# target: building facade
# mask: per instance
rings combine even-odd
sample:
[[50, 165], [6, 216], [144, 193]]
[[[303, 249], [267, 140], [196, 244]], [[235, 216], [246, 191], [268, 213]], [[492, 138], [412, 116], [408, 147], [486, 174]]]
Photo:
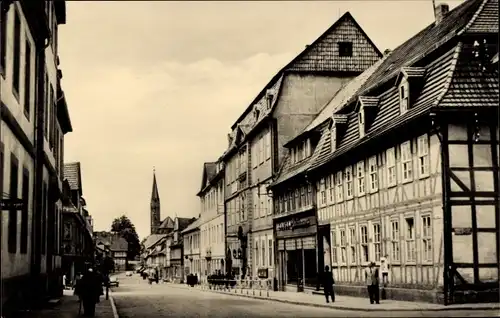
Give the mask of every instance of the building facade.
[[200, 278], [201, 272], [200, 249], [200, 218], [198, 218], [185, 229], [182, 232], [183, 244], [184, 266], [184, 271], [185, 275], [193, 274]]
[[224, 166], [221, 161], [204, 163], [201, 188], [197, 195], [200, 199], [201, 212], [199, 220], [200, 235], [201, 281], [206, 281], [207, 276], [213, 274], [218, 271], [225, 272], [225, 241], [224, 237], [225, 225], [224, 202]]
[[[0, 83], [1, 97], [0, 184], [3, 200], [22, 198], [25, 206], [19, 211], [15, 210], [2, 214], [2, 245], [2, 303], [5, 310], [19, 303], [26, 304], [36, 302], [46, 296], [56, 296], [61, 294], [61, 241], [62, 203], [61, 199], [64, 134], [72, 130], [65, 99], [60, 84], [61, 72], [58, 68], [57, 40], [58, 26], [65, 23], [65, 2], [22, 2], [2, 1], [0, 11]], [[49, 38], [53, 39], [48, 46], [44, 44]], [[20, 300], [29, 298], [30, 302]]]
[[256, 279], [266, 279], [274, 276], [273, 252], [275, 248], [273, 225], [273, 204], [271, 194], [266, 190], [275, 177], [287, 153], [283, 146], [314, 120], [325, 105], [336, 93], [339, 89], [378, 60], [381, 54], [350, 14], [346, 13], [339, 20], [273, 77], [232, 127], [232, 132], [229, 136], [229, 147], [222, 157], [226, 165], [226, 187], [225, 200], [227, 215], [227, 236], [228, 246], [236, 257], [235, 263], [243, 270], [242, 277], [247, 273]]
[[184, 270], [184, 263], [185, 265], [184, 255], [182, 231], [196, 220], [193, 218], [184, 218], [176, 217], [174, 220], [174, 228], [171, 234], [171, 239], [169, 249], [170, 271], [170, 281], [178, 283], [183, 283], [185, 275]]
[[[498, 67], [492, 59], [498, 52], [498, 1], [478, 0], [466, 2], [451, 11], [443, 4], [436, 7], [436, 21], [418, 34], [392, 51], [377, 65], [368, 78], [345, 98], [336, 100], [328, 116], [320, 117], [317, 130], [319, 141], [306, 168], [293, 171], [302, 175], [315, 187], [318, 223], [330, 232], [320, 231], [318, 255], [325, 255], [323, 263], [332, 265], [337, 293], [365, 294], [363, 269], [372, 261], [379, 265], [383, 257], [390, 264], [385, 289], [388, 298], [450, 303], [469, 301], [491, 301], [498, 298], [499, 248], [498, 129]], [[307, 131], [300, 138], [313, 138]]]

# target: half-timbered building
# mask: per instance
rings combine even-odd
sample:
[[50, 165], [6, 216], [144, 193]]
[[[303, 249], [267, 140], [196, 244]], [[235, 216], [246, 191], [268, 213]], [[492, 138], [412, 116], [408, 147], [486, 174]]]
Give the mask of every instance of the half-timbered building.
[[469, 0], [449, 12], [445, 3], [436, 7], [436, 21], [391, 52], [353, 95], [345, 101], [339, 103], [324, 122], [328, 129], [323, 129], [324, 142], [305, 173], [316, 187], [318, 222], [330, 225], [330, 259], [336, 281], [336, 292], [352, 294], [365, 293], [363, 268], [373, 261], [379, 265], [383, 257], [389, 262], [387, 286], [384, 290], [387, 297], [449, 303], [498, 299], [499, 247], [499, 193], [498, 70], [493, 58], [498, 52], [498, 0]]
[[346, 13], [315, 41], [276, 74], [252, 102], [232, 127], [232, 132], [229, 136], [229, 147], [221, 158], [226, 164], [226, 183], [225, 200], [227, 215], [227, 254], [236, 271], [240, 271], [243, 277], [246, 273], [256, 278], [268, 279], [273, 277], [275, 243], [273, 239], [273, 207], [272, 198], [266, 188], [271, 183], [287, 153], [283, 147], [298, 131], [302, 131], [318, 114], [324, 106], [340, 88], [376, 62], [381, 56], [380, 52], [349, 13]]

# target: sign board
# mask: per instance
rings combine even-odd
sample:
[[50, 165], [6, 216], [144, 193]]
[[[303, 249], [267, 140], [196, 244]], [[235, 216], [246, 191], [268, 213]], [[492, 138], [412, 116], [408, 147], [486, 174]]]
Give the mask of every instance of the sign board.
[[0, 201], [0, 210], [22, 210], [24, 207], [24, 201], [21, 199], [4, 199]]
[[311, 220], [308, 218], [304, 218], [300, 219], [296, 218], [296, 219], [289, 220], [281, 222], [277, 224], [276, 229], [279, 231], [283, 231], [292, 230], [299, 228], [303, 228], [311, 226]]
[[472, 233], [472, 228], [455, 228], [454, 230], [454, 234], [460, 236], [464, 236], [473, 234]]
[[259, 278], [268, 278], [269, 273], [268, 268], [259, 268], [257, 274]]

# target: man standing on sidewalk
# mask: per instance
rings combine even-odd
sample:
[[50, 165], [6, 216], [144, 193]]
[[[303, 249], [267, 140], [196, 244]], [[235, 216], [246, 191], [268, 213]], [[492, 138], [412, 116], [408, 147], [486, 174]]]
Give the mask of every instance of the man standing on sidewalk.
[[369, 292], [370, 303], [373, 304], [374, 302], [379, 305], [379, 273], [378, 269], [375, 265], [375, 262], [371, 262], [368, 268], [365, 269], [365, 280], [367, 284], [368, 294]]
[[326, 265], [325, 268], [324, 275], [323, 273], [323, 278], [324, 294], [326, 298], [326, 302], [329, 303], [329, 296], [331, 296], [332, 302], [335, 302], [335, 297], [334, 290], [333, 286], [335, 282], [334, 281], [333, 274], [330, 270], [328, 265]]

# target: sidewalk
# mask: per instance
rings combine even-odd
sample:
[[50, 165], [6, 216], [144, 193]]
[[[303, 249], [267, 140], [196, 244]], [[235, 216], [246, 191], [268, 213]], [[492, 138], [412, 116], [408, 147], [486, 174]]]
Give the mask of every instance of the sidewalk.
[[[82, 317], [78, 315], [79, 311], [79, 305], [78, 298], [74, 296], [72, 290], [64, 290], [64, 294], [60, 303], [53, 308], [33, 311], [26, 311], [16, 314], [16, 317], [21, 318], [73, 318]], [[118, 318], [112, 297], [109, 297], [109, 300], [105, 300], [105, 296], [101, 296], [101, 299], [100, 303], [96, 304], [95, 318]], [[83, 315], [83, 307], [81, 313]]]
[[326, 303], [324, 296], [304, 293], [288, 292], [281, 292], [269, 291], [269, 297], [266, 291], [253, 290], [243, 289], [234, 289], [230, 291], [212, 290], [206, 288], [199, 285], [192, 287], [182, 284], [168, 284], [173, 287], [189, 289], [196, 288], [204, 291], [257, 299], [267, 300], [299, 305], [355, 311], [440, 311], [463, 310], [494, 310], [500, 308], [500, 303], [459, 304], [447, 306], [429, 303], [401, 301], [395, 300], [381, 300], [379, 305], [374, 305], [370, 304], [368, 298], [355, 297], [340, 295], [336, 295], [336, 299], [335, 303]]

